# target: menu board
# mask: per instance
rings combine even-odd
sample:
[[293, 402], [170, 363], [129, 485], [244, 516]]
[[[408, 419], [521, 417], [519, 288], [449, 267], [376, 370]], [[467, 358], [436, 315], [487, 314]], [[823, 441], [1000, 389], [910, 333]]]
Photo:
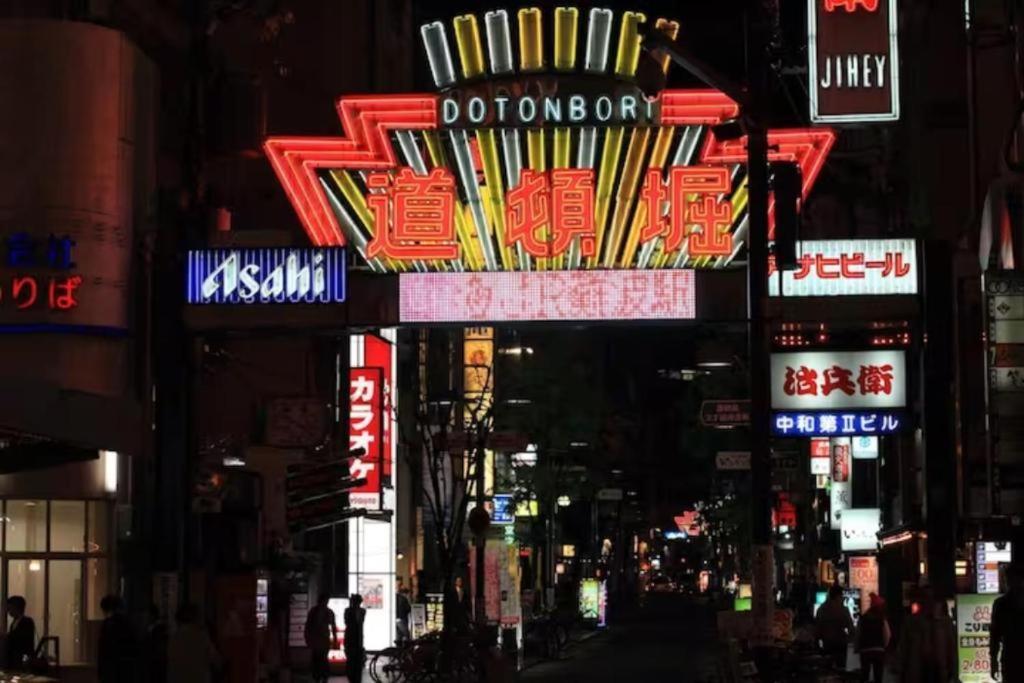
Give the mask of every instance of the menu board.
[[1010, 543], [978, 542], [976, 546], [976, 591], [981, 594], [995, 594], [1000, 592], [1000, 564], [1007, 564], [1011, 562], [1012, 556], [1012, 548]]
[[425, 595], [426, 601], [425, 605], [426, 617], [426, 629], [427, 633], [440, 631], [443, 627], [444, 611], [444, 595], [440, 593], [428, 593]]
[[997, 596], [990, 594], [961, 594], [956, 597], [957, 636], [959, 680], [963, 683], [990, 683], [994, 680], [990, 674], [989, 635], [991, 624], [992, 606]]

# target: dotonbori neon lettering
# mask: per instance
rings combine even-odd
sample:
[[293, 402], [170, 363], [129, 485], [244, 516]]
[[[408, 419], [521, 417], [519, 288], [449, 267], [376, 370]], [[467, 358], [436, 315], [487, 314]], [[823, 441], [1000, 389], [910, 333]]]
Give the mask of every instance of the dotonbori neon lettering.
[[595, 97], [580, 94], [546, 96], [496, 96], [490, 97], [472, 96], [462, 100], [452, 97], [444, 98], [441, 102], [441, 121], [443, 126], [464, 125], [519, 125], [616, 123], [655, 124], [657, 110], [655, 100], [629, 94], [613, 96], [603, 95]]

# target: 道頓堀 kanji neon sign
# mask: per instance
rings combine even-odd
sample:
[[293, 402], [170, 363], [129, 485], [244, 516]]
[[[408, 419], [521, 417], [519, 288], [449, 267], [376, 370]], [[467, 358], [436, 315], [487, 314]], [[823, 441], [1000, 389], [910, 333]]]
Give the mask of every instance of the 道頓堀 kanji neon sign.
[[[449, 26], [437, 21], [421, 27], [425, 50], [437, 93], [346, 97], [337, 102], [344, 135], [332, 138], [273, 137], [266, 142], [266, 152], [311, 241], [318, 246], [351, 246], [376, 272], [436, 272], [631, 269], [641, 270], [725, 267], [743, 251], [747, 210], [745, 139], [719, 140], [711, 128], [740, 114], [736, 102], [716, 90], [664, 90], [650, 97], [634, 83], [642, 60], [657, 59], [641, 49], [643, 13], [562, 7], [554, 9], [553, 60], [545, 60], [545, 13], [537, 8], [459, 16]], [[801, 166], [805, 194], [812, 187], [835, 137], [829, 129], [770, 130], [770, 161], [793, 161]], [[679, 24], [658, 18], [652, 27], [675, 38]], [[513, 22], [518, 23], [519, 42], [513, 41]], [[669, 69], [665, 59], [656, 68]]]

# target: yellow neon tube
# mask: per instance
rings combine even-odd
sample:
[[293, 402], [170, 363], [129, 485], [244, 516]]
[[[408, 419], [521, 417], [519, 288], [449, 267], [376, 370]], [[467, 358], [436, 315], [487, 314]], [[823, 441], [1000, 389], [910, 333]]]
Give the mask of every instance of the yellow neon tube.
[[496, 138], [494, 129], [479, 130], [476, 134], [483, 167], [486, 188], [487, 190], [492, 223], [499, 246], [499, 251], [503, 267], [509, 270], [514, 269], [511, 251], [505, 240], [505, 213], [504, 190], [501, 171], [500, 158], [498, 154]]
[[485, 69], [485, 60], [476, 16], [471, 14], [454, 17], [453, 23], [456, 40], [461, 63], [463, 77], [469, 79], [483, 74]]
[[594, 256], [588, 258], [588, 265], [594, 268], [602, 252], [606, 224], [620, 156], [623, 136], [623, 129], [619, 127], [607, 128], [605, 133], [606, 137], [601, 159], [596, 190], [595, 215], [595, 221], [596, 243]]
[[[557, 70], [571, 70], [575, 68], [577, 47], [579, 10], [574, 7], [557, 7], [554, 14], [554, 65]], [[571, 142], [571, 130], [563, 126], [554, 129], [553, 156], [553, 168], [565, 168], [570, 167]], [[559, 254], [553, 258], [553, 268], [558, 269], [564, 268], [565, 254]]]
[[570, 70], [574, 68], [576, 59], [578, 24], [578, 9], [574, 7], [557, 7], [554, 14], [554, 39], [555, 43], [554, 50], [554, 65], [557, 70]]
[[615, 75], [626, 77], [634, 75], [637, 68], [641, 49], [641, 37], [638, 29], [639, 25], [646, 21], [646, 16], [639, 12], [625, 12], [622, 18], [615, 67]]
[[[606, 130], [606, 136], [598, 178], [595, 214], [596, 248], [595, 255], [587, 261], [592, 268], [601, 256], [604, 243], [605, 230], [619, 158], [620, 158], [623, 133], [622, 127], [613, 127]], [[627, 12], [623, 14], [616, 57], [615, 75], [626, 77], [634, 75], [639, 59], [641, 38], [638, 29], [639, 24], [647, 20], [645, 15], [638, 12]]]
[[[629, 267], [634, 259], [638, 248], [640, 235], [647, 220], [647, 206], [645, 202], [637, 200], [633, 220], [629, 231], [625, 248], [620, 263], [621, 267]], [[658, 132], [651, 155], [649, 168], [662, 168], [665, 164], [674, 134], [674, 127], [660, 127]]]
[[[457, 199], [454, 213], [455, 219], [456, 234], [462, 248], [462, 254], [468, 270], [477, 271], [482, 270], [483, 256], [478, 243], [472, 236], [472, 231], [464, 213], [467, 208], [462, 202]], [[432, 165], [444, 167], [447, 163], [444, 152], [436, 131], [428, 131], [423, 134]]]
[[520, 54], [520, 67], [522, 71], [535, 71], [543, 69], [543, 35], [542, 12], [540, 8], [533, 7], [520, 9], [517, 14], [519, 30]]
[[650, 127], [635, 128], [631, 134], [616, 197], [616, 205], [610, 238], [605, 247], [603, 265], [610, 268], [614, 266], [616, 254], [621, 243], [625, 226], [643, 167], [642, 162], [650, 135]]
[[[376, 226], [373, 213], [365, 201], [365, 197], [354, 179], [352, 171], [344, 170], [331, 170], [330, 174], [337, 184], [350, 207], [366, 228], [371, 238], [376, 234]], [[394, 260], [389, 257], [385, 257], [380, 260], [393, 270], [405, 271], [409, 265], [404, 262]]]

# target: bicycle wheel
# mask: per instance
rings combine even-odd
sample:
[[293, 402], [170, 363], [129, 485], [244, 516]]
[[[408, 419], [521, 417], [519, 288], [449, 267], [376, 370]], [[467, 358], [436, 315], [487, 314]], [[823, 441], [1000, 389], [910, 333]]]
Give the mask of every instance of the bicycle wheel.
[[405, 678], [401, 662], [401, 653], [395, 648], [388, 648], [377, 653], [370, 661], [369, 671], [370, 677], [375, 683], [402, 683]]

